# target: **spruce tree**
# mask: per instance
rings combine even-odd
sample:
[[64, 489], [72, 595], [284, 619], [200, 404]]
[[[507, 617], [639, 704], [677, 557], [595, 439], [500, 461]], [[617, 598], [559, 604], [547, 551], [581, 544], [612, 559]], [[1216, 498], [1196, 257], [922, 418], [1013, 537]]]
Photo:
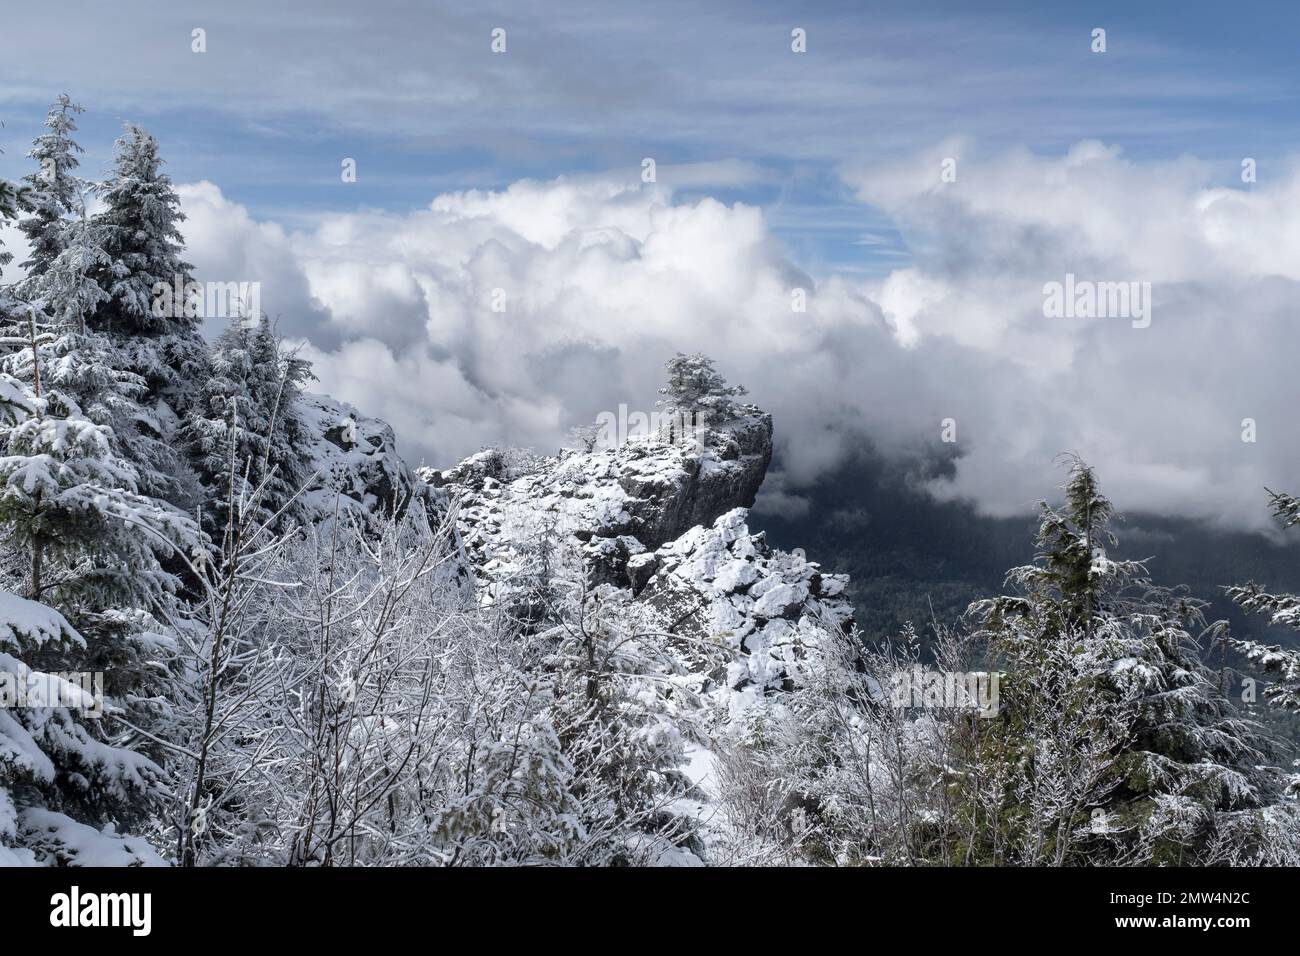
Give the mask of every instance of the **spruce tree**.
[[[1142, 562], [1113, 560], [1106, 551], [1116, 543], [1109, 526], [1114, 512], [1091, 468], [1074, 458], [1060, 509], [1043, 504], [1035, 561], [1008, 574], [1016, 593], [972, 605], [971, 613], [1007, 673], [1003, 686], [1003, 713], [984, 744], [1013, 770], [1017, 791], [1007, 799], [1009, 829], [1028, 826], [1024, 808], [1040, 780], [1059, 768], [1084, 742], [1110, 736], [1105, 751], [1095, 755], [1091, 770], [1105, 779], [1088, 781], [1088, 805], [1057, 801], [1056, 841], [1070, 839], [1072, 849], [1055, 862], [1113, 862], [1137, 852], [1156, 862], [1192, 862], [1213, 837], [1218, 814], [1261, 805], [1277, 781], [1254, 771], [1264, 753], [1257, 727], [1237, 714], [1203, 660], [1202, 639], [1219, 631], [1205, 626], [1204, 603], [1152, 584]], [[1038, 725], [1049, 710], [1058, 733]], [[1043, 709], [1045, 695], [1054, 707]]]
[[[100, 193], [104, 206], [95, 221], [107, 231], [106, 247], [113, 261], [111, 281], [104, 283], [111, 299], [95, 318], [96, 326], [115, 333], [161, 339], [167, 336], [184, 336], [197, 331], [198, 321], [180, 308], [161, 310], [154, 309], [154, 284], [162, 283], [172, 288], [178, 276], [184, 282], [190, 282], [192, 266], [182, 260], [183, 238], [178, 225], [186, 219], [169, 177], [160, 170], [163, 164], [156, 139], [141, 127], [128, 123], [123, 136], [116, 142], [114, 166]], [[173, 365], [156, 370], [162, 379], [178, 370]]]
[[191, 266], [181, 259], [183, 241], [178, 224], [185, 219], [169, 177], [162, 172], [157, 141], [142, 128], [127, 123], [125, 135], [117, 141], [114, 168], [99, 192], [105, 208], [91, 221], [107, 260], [91, 274], [108, 295], [89, 319], [90, 328], [106, 334], [124, 357], [126, 369], [142, 378], [146, 390], [140, 401], [142, 412], [130, 426], [139, 437], [137, 464], [141, 490], [182, 506], [190, 507], [193, 477], [173, 450], [176, 428], [190, 407], [203, 376], [206, 350], [199, 331], [199, 320], [176, 301], [164, 308], [153, 290], [159, 283], [171, 289], [191, 281]]
[[74, 174], [79, 165], [78, 154], [85, 152], [70, 136], [76, 130], [75, 116], [84, 110], [63, 93], [50, 108], [45, 124], [49, 131], [36, 139], [27, 155], [37, 163], [39, 169], [23, 178], [28, 185], [27, 199], [32, 214], [18, 222], [18, 226], [30, 245], [30, 257], [22, 264], [29, 278], [38, 277], [46, 272], [62, 250], [65, 237], [65, 218], [81, 205], [85, 183]]
[[242, 516], [260, 525], [270, 521], [277, 528], [301, 516], [293, 501], [306, 480], [307, 439], [294, 408], [303, 386], [311, 377], [309, 364], [284, 351], [268, 319], [236, 318], [213, 345], [204, 384], [182, 431], [182, 440], [203, 486], [203, 524], [216, 540], [229, 522], [230, 502], [252, 511]]
[[664, 397], [657, 404], [668, 412], [702, 417], [707, 425], [722, 424], [735, 418], [738, 411], [734, 399], [747, 393], [743, 386], [729, 386], [721, 374], [715, 370], [713, 360], [701, 353], [689, 355], [679, 352], [665, 364], [668, 374], [667, 384], [658, 391]]

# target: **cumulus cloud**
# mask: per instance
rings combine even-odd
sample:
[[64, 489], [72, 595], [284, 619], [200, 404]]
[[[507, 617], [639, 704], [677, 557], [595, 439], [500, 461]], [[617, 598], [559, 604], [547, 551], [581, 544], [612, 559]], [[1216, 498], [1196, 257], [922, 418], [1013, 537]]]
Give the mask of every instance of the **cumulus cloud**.
[[[324, 216], [296, 231], [255, 220], [208, 183], [183, 188], [190, 255], [204, 279], [262, 280], [262, 304], [292, 337], [304, 339], [324, 389], [392, 422], [409, 456], [443, 465], [490, 442], [557, 448], [570, 428], [620, 404], [650, 410], [665, 359], [674, 351], [704, 351], [775, 415], [781, 471], [764, 499], [773, 508], [797, 513], [804, 490], [867, 440], [889, 454], [947, 454], [939, 422], [957, 420], [956, 470], [931, 488], [937, 495], [969, 497], [992, 514], [1021, 513], [1060, 480], [1051, 460], [1061, 451], [1077, 451], [1098, 467], [1124, 508], [1194, 515], [1241, 526], [1263, 523], [1262, 485], [1287, 485], [1300, 463], [1289, 414], [1284, 363], [1292, 344], [1300, 252], [1300, 174], [1278, 172], [1253, 192], [1214, 185], [1216, 170], [1197, 160], [1134, 164], [1114, 148], [1087, 141], [1053, 158], [1022, 151], [970, 159], [967, 144], [952, 141], [891, 164], [844, 168], [842, 175], [861, 201], [892, 217], [912, 254], [912, 263], [869, 286], [833, 274], [814, 281], [789, 259], [757, 207], [677, 197], [670, 184], [603, 176], [517, 182], [502, 191], [446, 193], [408, 215], [369, 211]], [[1068, 273], [1094, 281], [1151, 281], [1154, 321], [1144, 330], [1118, 318], [1048, 319], [1043, 315], [1043, 285]], [[957, 158], [957, 183], [939, 183], [940, 162]], [[1258, 442], [1241, 442], [1241, 420], [1258, 422]], [[793, 310], [791, 291], [808, 289], [807, 312]], [[717, 174], [705, 168], [681, 179], [695, 184]], [[743, 165], [727, 175], [756, 175]]]
[[[703, 351], [716, 357], [728, 378], [748, 384], [755, 398], [775, 413], [791, 480], [806, 483], [841, 460], [850, 443], [868, 435], [895, 438], [918, 432], [919, 419], [902, 400], [908, 381], [926, 378], [916, 356], [898, 348], [879, 308], [851, 283], [833, 277], [819, 284], [795, 267], [771, 235], [761, 209], [707, 199], [679, 203], [670, 186], [605, 177], [520, 182], [498, 192], [468, 191], [437, 196], [427, 208], [405, 215], [370, 212], [326, 216], [309, 229], [290, 231], [255, 221], [208, 183], [183, 187], [189, 255], [202, 279], [260, 281], [262, 308], [281, 317], [282, 332], [307, 341], [322, 388], [392, 421], [408, 454], [446, 464], [490, 441], [557, 448], [571, 427], [621, 403], [652, 411], [663, 363], [675, 350]], [[807, 289], [807, 311], [795, 312], [791, 292]]]
[[[1292, 485], [1300, 460], [1285, 364], [1298, 339], [1295, 312], [1300, 274], [1300, 169], [1275, 169], [1255, 187], [1225, 188], [1239, 170], [1190, 159], [1143, 163], [1129, 161], [1114, 147], [1086, 140], [1061, 156], [1045, 157], [1021, 150], [967, 160], [963, 143], [946, 143], [891, 165], [850, 167], [843, 174], [862, 201], [885, 210], [898, 225], [916, 261], [890, 275], [875, 292], [889, 320], [908, 347], [925, 353], [952, 342], [1002, 360], [1001, 373], [978, 382], [953, 383], [953, 414], [962, 430], [956, 477], [934, 487], [940, 494], [970, 496], [995, 513], [1009, 513], [1042, 492], [1045, 463], [1054, 451], [1075, 450], [1100, 467], [1109, 486], [1128, 509], [1188, 514], [1236, 525], [1259, 526], [1266, 518], [1262, 488]], [[1153, 313], [1149, 329], [1118, 317], [1045, 318], [1044, 285], [1069, 275], [1095, 282], [1151, 282]], [[957, 160], [957, 182], [940, 183], [939, 165], [946, 156]], [[1242, 442], [1242, 422], [1256, 421], [1258, 442]]]

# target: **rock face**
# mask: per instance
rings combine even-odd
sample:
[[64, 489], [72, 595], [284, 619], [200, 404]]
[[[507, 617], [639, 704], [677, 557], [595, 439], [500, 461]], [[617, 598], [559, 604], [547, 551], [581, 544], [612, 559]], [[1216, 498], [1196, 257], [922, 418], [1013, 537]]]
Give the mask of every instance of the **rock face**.
[[629, 561], [735, 508], [751, 506], [766, 473], [772, 451], [772, 424], [770, 416], [749, 405], [742, 416], [688, 440], [674, 441], [660, 434], [631, 437], [619, 447], [586, 453], [566, 451], [551, 459], [514, 459], [494, 449], [482, 452], [445, 471], [421, 470], [421, 477], [460, 500], [459, 518], [465, 543], [476, 565], [490, 576], [495, 564], [510, 563], [520, 537], [545, 533], [582, 542], [592, 582], [632, 586], [631, 572], [645, 579], [645, 561], [629, 568]]
[[848, 576], [823, 573], [818, 565], [768, 546], [763, 533], [749, 533], [745, 509], [737, 508], [717, 518], [710, 527], [697, 526], [671, 542], [664, 544], [642, 563], [655, 569], [636, 596], [653, 610], [664, 633], [678, 635], [698, 644], [715, 644], [728, 650], [725, 671], [710, 675], [731, 718], [739, 715], [765, 696], [801, 685], [810, 651], [828, 629], [846, 631], [852, 624], [852, 607], [844, 597]]
[[750, 406], [750, 413], [731, 423], [709, 430], [697, 447], [667, 446], [683, 453], [664, 468], [664, 457], [651, 445], [629, 442], [623, 446], [627, 451], [617, 482], [627, 495], [634, 520], [640, 523], [632, 532], [650, 550], [677, 537], [696, 525], [708, 524], [723, 513], [737, 507], [750, 508], [765, 477], [772, 453], [772, 417]]
[[434, 524], [446, 514], [448, 505], [446, 493], [419, 480], [397, 452], [392, 428], [381, 420], [361, 415], [355, 407], [324, 395], [308, 393], [301, 396], [296, 410], [309, 439], [313, 455], [308, 467], [317, 477], [302, 498], [315, 523], [332, 521], [337, 509], [340, 514], [349, 514], [369, 527], [393, 514], [404, 514], [417, 501], [422, 504]]
[[818, 565], [769, 547], [762, 533], [750, 534], [746, 514], [764, 478], [772, 450], [771, 416], [745, 405], [741, 417], [680, 443], [658, 434], [633, 437], [617, 448], [538, 459], [488, 449], [445, 471], [422, 470], [420, 476], [458, 501], [458, 520], [464, 543], [488, 602], [507, 595], [522, 582], [536, 580], [539, 551], [578, 553], [588, 585], [624, 588], [664, 635], [711, 649], [694, 657], [700, 685], [694, 690], [733, 715], [759, 697], [797, 686], [807, 646], [828, 628], [847, 630], [852, 624], [851, 606], [844, 596], [848, 577], [823, 573]]

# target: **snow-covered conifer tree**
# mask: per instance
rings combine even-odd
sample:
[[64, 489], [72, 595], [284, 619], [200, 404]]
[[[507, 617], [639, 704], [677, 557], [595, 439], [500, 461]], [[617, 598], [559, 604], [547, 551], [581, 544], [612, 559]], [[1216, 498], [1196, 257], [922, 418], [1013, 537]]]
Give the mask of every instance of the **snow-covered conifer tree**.
[[[1061, 509], [1043, 504], [1035, 562], [1007, 574], [1016, 593], [972, 605], [972, 615], [1008, 673], [1002, 683], [1006, 717], [988, 729], [998, 742], [984, 744], [1020, 770], [1000, 826], [1007, 852], [1027, 862], [1116, 861], [1134, 853], [1150, 861], [1188, 864], [1195, 860], [1213, 834], [1218, 814], [1261, 805], [1277, 781], [1257, 771], [1264, 747], [1254, 725], [1237, 714], [1202, 659], [1201, 639], [1218, 631], [1204, 627], [1203, 604], [1150, 583], [1142, 563], [1109, 558], [1111, 508], [1090, 468], [1074, 459]], [[1106, 741], [1087, 766], [1071, 766], [1088, 741]], [[1050, 701], [1051, 721], [1039, 714]]]
[[[161, 861], [145, 841], [118, 836], [120, 825], [145, 822], [151, 797], [159, 795], [160, 767], [126, 745], [135, 733], [120, 726], [123, 715], [135, 716], [134, 698], [151, 655], [142, 620], [169, 600], [176, 583], [158, 561], [175, 546], [194, 541], [192, 521], [135, 492], [134, 470], [114, 440], [113, 422], [130, 416], [139, 380], [125, 369], [110, 343], [86, 329], [85, 316], [106, 298], [91, 273], [107, 262], [83, 213], [86, 185], [74, 176], [78, 147], [69, 138], [76, 106], [61, 96], [31, 154], [42, 167], [21, 191], [6, 188], [3, 193], [22, 198], [22, 209], [7, 203], [3, 214], [32, 213], [18, 224], [33, 247], [22, 282], [0, 289], [0, 533], [5, 559], [0, 587], [0, 693], [20, 696], [0, 708], [0, 860], [59, 865], [122, 865]], [[45, 670], [99, 676], [97, 690], [108, 697], [102, 714], [76, 685]]]
[[25, 383], [7, 372], [0, 376], [5, 391], [0, 395], [0, 522], [4, 527], [8, 546], [23, 550], [29, 557], [28, 597], [53, 602], [64, 609], [96, 614], [109, 607], [156, 607], [175, 587], [175, 578], [157, 560], [175, 547], [191, 548], [196, 542], [193, 523], [179, 512], [137, 492], [135, 468], [114, 451], [111, 427], [91, 421], [74, 398], [59, 387], [47, 357], [59, 337], [39, 334], [35, 319], [31, 319], [31, 379]]
[[57, 610], [0, 589], [0, 769], [0, 866], [122, 866], [162, 864], [162, 859], [144, 839], [124, 835], [121, 827], [144, 822], [150, 798], [161, 789], [162, 769], [140, 753], [104, 740], [96, 728], [95, 683], [44, 672], [25, 663], [34, 659], [66, 659], [84, 652], [87, 642]]
[[66, 217], [78, 209], [86, 185], [74, 174], [79, 165], [78, 154], [85, 151], [71, 138], [76, 129], [75, 116], [84, 110], [63, 93], [50, 108], [45, 124], [49, 131], [38, 137], [27, 155], [37, 163], [39, 169], [23, 178], [29, 186], [27, 200], [32, 213], [19, 221], [18, 226], [28, 240], [31, 252], [23, 264], [27, 277], [37, 277], [46, 272], [62, 250], [67, 234], [64, 227]]
[[[212, 346], [207, 376], [180, 435], [204, 488], [204, 522], [215, 538], [226, 525], [229, 503], [256, 502], [256, 522], [269, 520], [288, 506], [283, 520], [297, 516], [291, 502], [309, 477], [304, 466], [308, 456], [295, 405], [304, 383], [311, 377], [309, 364], [283, 350], [267, 318], [236, 318]], [[232, 498], [230, 483], [237, 483]]]
[[[0, 670], [30, 683], [33, 653], [51, 670], [101, 674], [108, 703], [104, 717], [92, 720], [81, 708], [36, 708], [14, 717], [0, 717], [23, 759], [2, 771], [16, 775], [6, 836], [31, 852], [35, 861], [76, 862], [76, 845], [101, 842], [95, 826], [139, 821], [157, 787], [160, 771], [147, 757], [123, 746], [136, 735], [119, 727], [120, 718], [138, 720], [137, 695], [144, 691], [155, 648], [147, 613], [168, 603], [177, 583], [158, 560], [173, 548], [194, 546], [193, 523], [173, 510], [133, 491], [134, 470], [112, 452], [108, 428], [88, 420], [72, 399], [40, 381], [42, 344], [32, 336], [36, 356], [31, 383], [0, 373], [0, 524], [7, 553], [24, 556], [26, 600], [0, 593], [20, 623], [35, 619], [59, 621], [57, 641], [49, 628], [13, 628], [11, 654], [0, 646]], [[138, 840], [129, 854], [115, 862], [157, 858]], [[46, 604], [55, 604], [78, 622], [75, 629]]]
[[[107, 259], [91, 274], [108, 295], [88, 321], [94, 330], [106, 333], [125, 358], [125, 369], [141, 377], [147, 389], [132, 427], [148, 439], [159, 442], [152, 451], [169, 449], [203, 379], [206, 349], [199, 331], [199, 319], [171, 296], [154, 295], [158, 283], [175, 290], [191, 280], [191, 266], [182, 260], [182, 238], [178, 224], [185, 219], [169, 177], [162, 172], [157, 141], [142, 128], [127, 123], [125, 135], [117, 141], [114, 168], [99, 190], [104, 207], [91, 221]], [[186, 494], [192, 481], [181, 455], [168, 455], [159, 459], [137, 460], [142, 491], [188, 506]]]
[[734, 399], [747, 393], [743, 386], [730, 386], [714, 366], [714, 361], [700, 352], [689, 356], [679, 352], [667, 361], [668, 382], [658, 392], [665, 397], [657, 403], [668, 412], [703, 417], [703, 424], [716, 425], [724, 423], [736, 417], [737, 409]]

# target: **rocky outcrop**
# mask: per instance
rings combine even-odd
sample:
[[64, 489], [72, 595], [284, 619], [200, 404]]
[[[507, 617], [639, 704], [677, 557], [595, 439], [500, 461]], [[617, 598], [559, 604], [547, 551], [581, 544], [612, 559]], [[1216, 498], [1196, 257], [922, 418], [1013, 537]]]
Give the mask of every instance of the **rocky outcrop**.
[[817, 564], [769, 546], [763, 533], [750, 532], [747, 512], [765, 476], [772, 449], [771, 417], [749, 405], [740, 417], [683, 443], [655, 434], [630, 438], [618, 447], [590, 452], [565, 451], [551, 459], [487, 449], [444, 471], [422, 470], [419, 477], [450, 496], [483, 603], [505, 607], [516, 619], [560, 631], [546, 609], [556, 595], [555, 582], [586, 580], [585, 601], [636, 639], [645, 661], [653, 662], [662, 703], [684, 745], [680, 774], [690, 785], [669, 809], [695, 836], [690, 848], [675, 851], [683, 861], [707, 859], [723, 825], [718, 809], [721, 756], [756, 728], [793, 718], [788, 701], [828, 666], [838, 666], [836, 642], [852, 630], [852, 608], [845, 596], [847, 577], [823, 572]]
[[588, 584], [626, 589], [637, 605], [649, 612], [658, 630], [697, 646], [707, 645], [722, 655], [697, 659], [707, 684], [730, 702], [725, 707], [796, 685], [807, 644], [828, 628], [847, 630], [853, 621], [844, 576], [824, 573], [817, 564], [769, 547], [762, 533], [750, 534], [746, 514], [766, 473], [772, 450], [772, 418], [751, 405], [738, 418], [680, 443], [655, 434], [630, 438], [618, 447], [585, 453], [569, 451], [544, 459], [492, 450], [483, 451], [444, 471], [422, 470], [420, 476], [455, 500], [463, 540], [488, 602], [515, 592], [523, 581], [535, 584], [539, 564], [557, 565], [565, 552], [579, 555]]
[[626, 442], [617, 481], [629, 497], [630, 512], [638, 523], [637, 538], [651, 550], [698, 525], [710, 523], [721, 514], [736, 507], [750, 508], [764, 479], [772, 454], [772, 417], [750, 406], [743, 417], [708, 431], [697, 447], [669, 445], [684, 453], [667, 461], [652, 443]]
[[419, 476], [459, 501], [459, 519], [464, 541], [476, 565], [491, 577], [494, 570], [513, 569], [520, 539], [541, 535], [580, 542], [593, 582], [632, 586], [631, 572], [644, 578], [645, 561], [630, 569], [630, 561], [733, 509], [752, 505], [773, 453], [771, 416], [749, 405], [738, 419], [710, 428], [689, 440], [671, 440], [660, 433], [631, 437], [617, 447], [586, 453], [567, 451], [553, 458], [518, 458], [493, 449], [481, 452], [444, 471], [423, 469]]
[[846, 631], [852, 624], [852, 608], [845, 596], [848, 576], [824, 573], [818, 564], [769, 547], [763, 533], [750, 533], [745, 509], [737, 508], [717, 518], [711, 527], [698, 526], [646, 556], [638, 556], [638, 569], [653, 567], [653, 571], [637, 593], [637, 599], [652, 608], [660, 630], [696, 644], [715, 644], [729, 650], [725, 671], [709, 675], [732, 715], [747, 709], [756, 699], [777, 691], [790, 691], [803, 682], [810, 649], [822, 639], [826, 629]]
[[353, 406], [319, 394], [309, 393], [301, 395], [296, 410], [312, 451], [308, 467], [315, 477], [302, 499], [314, 523], [332, 521], [336, 513], [350, 515], [369, 527], [386, 517], [405, 513], [418, 501], [434, 524], [447, 514], [447, 493], [420, 481], [397, 452], [393, 429], [380, 419], [364, 416]]

